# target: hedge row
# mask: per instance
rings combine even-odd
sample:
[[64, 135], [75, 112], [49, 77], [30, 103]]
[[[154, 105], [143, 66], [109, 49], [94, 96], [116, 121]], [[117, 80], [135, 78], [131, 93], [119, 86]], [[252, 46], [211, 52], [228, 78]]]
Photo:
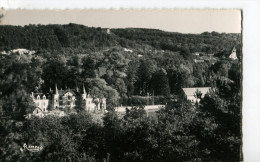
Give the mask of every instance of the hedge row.
[[[150, 105], [155, 104], [153, 105], [165, 104], [166, 102], [166, 100], [164, 96], [159, 96], [149, 97], [149, 101], [148, 98], [145, 96], [133, 96], [129, 97], [125, 96], [121, 98], [121, 102], [122, 106], [131, 106], [146, 105]], [[154, 104], [153, 102], [154, 99]]]

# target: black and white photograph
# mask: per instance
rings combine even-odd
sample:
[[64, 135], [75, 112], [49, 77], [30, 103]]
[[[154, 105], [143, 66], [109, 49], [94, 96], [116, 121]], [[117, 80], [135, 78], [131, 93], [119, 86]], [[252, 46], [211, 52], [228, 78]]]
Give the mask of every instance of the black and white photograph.
[[237, 9], [95, 9], [42, 10], [34, 9], [1, 9], [0, 26], [0, 161], [54, 161], [123, 162], [224, 161], [243, 161], [242, 101], [243, 61], [243, 10]]

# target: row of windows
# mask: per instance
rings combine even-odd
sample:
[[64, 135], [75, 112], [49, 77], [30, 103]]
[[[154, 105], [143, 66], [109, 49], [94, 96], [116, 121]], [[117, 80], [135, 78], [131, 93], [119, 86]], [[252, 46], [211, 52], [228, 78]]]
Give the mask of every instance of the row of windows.
[[[37, 102], [37, 106], [40, 106], [40, 102]], [[44, 101], [43, 104], [44, 107], [46, 105]]]
[[60, 105], [72, 105], [70, 104], [75, 105], [75, 102], [67, 101], [69, 102], [58, 102], [57, 99], [55, 103], [59, 104]]
[[[72, 103], [70, 102], [62, 103], [61, 101], [60, 104], [63, 105], [63, 104], [66, 105], [66, 104], [69, 105]], [[46, 106], [47, 105], [46, 102], [43, 102], [43, 106]], [[40, 102], [37, 102], [37, 106], [40, 106]], [[91, 103], [89, 100], [88, 102], [89, 106]], [[75, 104], [73, 101], [72, 104]], [[58, 102], [58, 100], [55, 101]], [[103, 105], [105, 105], [104, 103]], [[94, 103], [93, 102], [93, 104], [94, 104]]]
[[[40, 96], [37, 96], [37, 100], [40, 100]], [[43, 96], [43, 100], [46, 100], [46, 96]]]
[[74, 98], [71, 96], [64, 96], [62, 97], [61, 95], [60, 99], [66, 99], [70, 100]]
[[[36, 113], [37, 115], [39, 112], [37, 108]], [[45, 107], [44, 109], [43, 107], [43, 111], [46, 111]]]

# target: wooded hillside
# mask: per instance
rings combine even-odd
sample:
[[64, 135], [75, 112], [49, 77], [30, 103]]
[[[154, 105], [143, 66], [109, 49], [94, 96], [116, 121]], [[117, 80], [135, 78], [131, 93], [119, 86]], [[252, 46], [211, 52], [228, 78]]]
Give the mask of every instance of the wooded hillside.
[[[0, 125], [0, 161], [101, 161], [105, 159], [113, 161], [241, 161], [241, 156], [241, 79], [241, 35], [215, 32], [198, 34], [185, 34], [149, 29], [111, 29], [109, 34], [106, 29], [89, 27], [75, 24], [62, 25], [0, 26], [0, 115], [2, 121]], [[25, 119], [25, 115], [36, 107], [30, 96], [31, 92], [48, 92], [56, 85], [63, 89], [75, 89], [80, 87], [84, 84], [88, 93], [97, 97], [105, 97], [107, 101], [107, 112], [99, 122], [90, 114], [77, 107], [78, 114], [69, 115], [62, 118], [49, 116], [42, 118]], [[179, 96], [183, 87], [214, 87], [215, 91], [208, 94], [200, 102], [193, 105]], [[146, 97], [153, 95], [155, 104], [165, 104], [165, 108], [156, 113], [156, 118], [147, 116], [142, 106], [153, 103]], [[36, 154], [20, 149], [24, 143], [44, 146], [44, 150]], [[121, 119], [113, 108], [120, 105], [133, 105], [132, 109], [127, 111]], [[203, 53], [203, 57], [214, 57], [215, 62], [211, 62], [206, 59], [200, 62], [194, 61], [195, 52]], [[238, 59], [234, 60], [228, 57], [235, 46]], [[12, 51], [14, 49], [27, 49], [35, 52], [29, 53], [23, 53]]]

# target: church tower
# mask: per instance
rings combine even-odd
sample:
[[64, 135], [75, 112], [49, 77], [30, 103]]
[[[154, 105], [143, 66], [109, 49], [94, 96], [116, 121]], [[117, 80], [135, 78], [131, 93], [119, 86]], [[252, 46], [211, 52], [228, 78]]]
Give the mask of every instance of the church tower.
[[53, 107], [54, 109], [59, 108], [59, 95], [56, 83], [55, 86], [55, 90], [53, 96]]

